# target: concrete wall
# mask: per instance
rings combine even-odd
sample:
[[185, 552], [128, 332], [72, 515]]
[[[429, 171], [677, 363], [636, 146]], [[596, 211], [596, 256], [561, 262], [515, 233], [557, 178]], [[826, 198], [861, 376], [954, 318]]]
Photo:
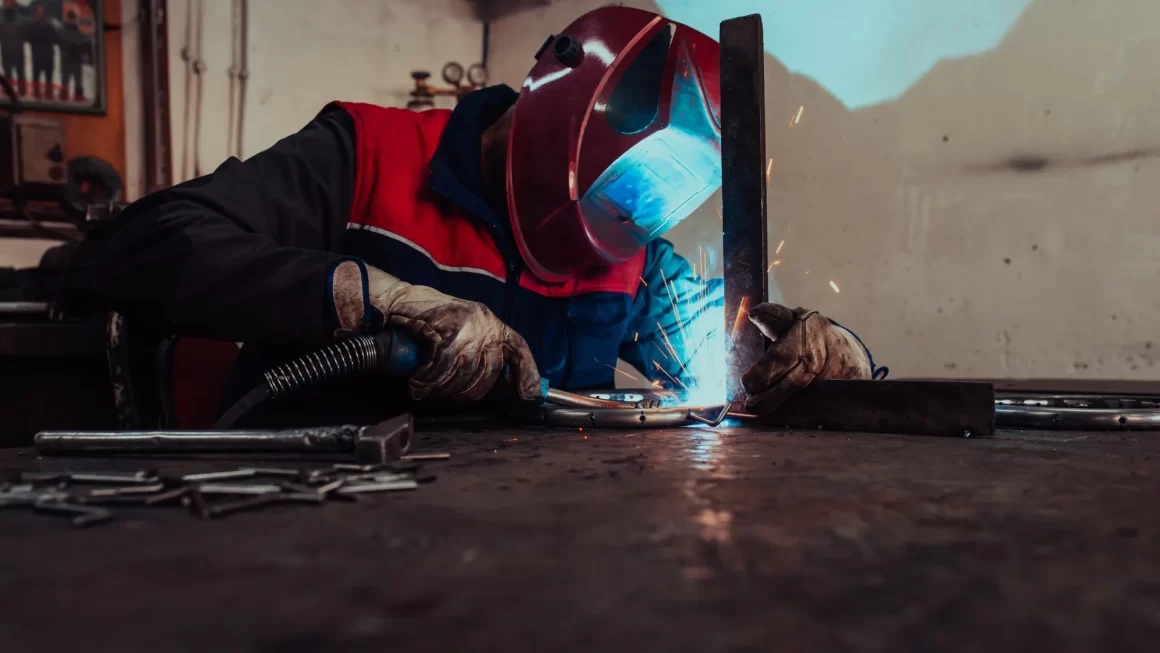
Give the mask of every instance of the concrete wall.
[[[1158, 378], [1160, 309], [1160, 67], [1160, 9], [1153, 0], [1037, 0], [1023, 12], [992, 50], [939, 62], [895, 99], [851, 110], [808, 75], [792, 74], [772, 55], [766, 61], [768, 154], [775, 159], [770, 189], [770, 252], [785, 240], [774, 279], [787, 304], [814, 307], [855, 329], [896, 376]], [[551, 6], [508, 17], [493, 25], [492, 77], [518, 88], [542, 39], [582, 12], [608, 3], [591, 0], [560, 0]], [[707, 237], [719, 237], [717, 197], [672, 235], [686, 254]], [[911, 20], [882, 59], [905, 59], [928, 45], [923, 25]], [[951, 3], [964, 30], [988, 20], [986, 3]], [[863, 29], [889, 30], [894, 22], [886, 20]], [[651, 2], [629, 1], [626, 5], [656, 10]]]
[[[409, 72], [419, 69], [429, 70], [440, 84], [439, 71], [447, 61], [457, 61], [466, 66], [480, 61], [482, 53], [482, 28], [465, 0], [249, 0], [249, 74], [244, 111], [243, 156], [250, 156], [303, 127], [328, 102], [334, 100], [366, 101], [389, 106], [404, 106], [412, 84]], [[230, 131], [230, 67], [233, 63], [232, 30], [235, 0], [170, 0], [170, 81], [175, 182], [194, 176], [193, 137], [195, 107], [196, 87], [181, 56], [182, 47], [196, 48], [198, 39], [187, 31], [192, 19], [201, 11], [200, 55], [206, 66], [202, 81], [199, 135], [197, 139], [198, 171], [205, 175], [232, 153]]]

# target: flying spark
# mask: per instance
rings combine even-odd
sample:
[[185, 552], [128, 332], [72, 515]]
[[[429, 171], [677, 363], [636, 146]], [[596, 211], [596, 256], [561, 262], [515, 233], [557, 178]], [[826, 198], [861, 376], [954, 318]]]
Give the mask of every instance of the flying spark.
[[837, 284], [832, 280], [828, 282], [830, 286], [834, 291], [834, 292], [839, 294], [840, 290]]
[[719, 218], [719, 220], [723, 221], [722, 209], [717, 209], [717, 214]]
[[804, 274], [807, 275], [809, 274], [809, 270], [806, 270]]
[[771, 178], [771, 174], [774, 161], [772, 157], [768, 160], [766, 172], [765, 177], [768, 184]]
[[799, 106], [799, 109], [793, 121], [793, 124], [798, 124], [802, 116], [804, 110], [804, 106]]
[[638, 342], [639, 336], [639, 332], [635, 332], [634, 337], [634, 342]]
[[[677, 310], [677, 301], [671, 285], [667, 278], [663, 278], [670, 300], [674, 313], [677, 318], [678, 325], [680, 332], [686, 343], [690, 342], [686, 331], [684, 321], [681, 315], [681, 311]], [[660, 326], [658, 322], [658, 327]]]
[[670, 374], [654, 361], [654, 364], [658, 370], [662, 372], [666, 376], [673, 381], [683, 387], [687, 390], [691, 391], [690, 388], [678, 379]]
[[767, 270], [767, 272], [771, 272], [774, 267], [778, 266], [782, 263], [782, 259], [777, 259], [772, 262]]
[[640, 280], [643, 285], [647, 288], [648, 287], [648, 283], [642, 278], [644, 277], [640, 277]]
[[732, 340], [736, 338], [736, 335], [747, 315], [749, 299], [747, 295], [741, 299], [741, 300], [737, 315], [732, 330], [730, 338]]
[[[661, 331], [661, 335], [663, 340], [674, 360], [676, 360], [681, 367], [686, 376], [691, 378], [685, 365], [668, 335], [662, 328]], [[658, 322], [658, 328], [661, 326]]]
[[781, 240], [777, 248], [776, 247], [775, 255], [780, 253], [785, 244], [785, 240]]

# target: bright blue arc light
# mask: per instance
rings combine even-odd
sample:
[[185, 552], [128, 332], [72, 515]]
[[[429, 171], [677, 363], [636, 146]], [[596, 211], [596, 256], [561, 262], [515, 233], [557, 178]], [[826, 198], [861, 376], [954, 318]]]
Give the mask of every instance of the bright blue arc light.
[[721, 19], [757, 13], [762, 15], [766, 50], [793, 73], [811, 77], [851, 110], [895, 100], [942, 60], [984, 53], [996, 47], [1033, 0], [656, 0], [658, 7], [667, 16], [717, 38]]

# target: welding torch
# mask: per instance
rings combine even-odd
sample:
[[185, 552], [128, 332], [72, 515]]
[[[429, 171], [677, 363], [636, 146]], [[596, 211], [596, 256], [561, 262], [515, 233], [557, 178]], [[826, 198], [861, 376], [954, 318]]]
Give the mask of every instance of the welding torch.
[[[214, 425], [214, 429], [229, 429], [253, 409], [269, 400], [280, 398], [300, 389], [361, 373], [371, 372], [397, 379], [409, 378], [417, 371], [422, 363], [421, 349], [409, 336], [395, 329], [387, 329], [375, 335], [366, 335], [343, 339], [323, 348], [269, 369], [264, 374], [264, 381], [244, 396], [224, 413]], [[568, 407], [589, 408], [639, 408], [639, 404], [588, 397], [548, 387], [548, 380], [542, 379], [540, 395], [532, 404], [550, 403]], [[504, 377], [508, 376], [506, 367]]]

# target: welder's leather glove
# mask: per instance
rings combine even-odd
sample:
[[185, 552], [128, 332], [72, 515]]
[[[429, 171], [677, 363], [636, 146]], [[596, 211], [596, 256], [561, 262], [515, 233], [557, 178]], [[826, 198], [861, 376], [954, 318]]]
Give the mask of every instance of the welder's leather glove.
[[852, 334], [818, 313], [800, 308], [792, 310], [779, 304], [764, 303], [752, 308], [749, 318], [772, 343], [761, 360], [743, 374], [742, 383], [747, 395], [746, 410], [759, 414], [767, 414], [775, 410], [792, 394], [816, 381], [839, 379], [871, 379], [872, 367], [868, 353]]
[[442, 398], [457, 401], [477, 401], [484, 398], [500, 380], [506, 366], [510, 366], [510, 380], [520, 398], [529, 401], [541, 397], [541, 382], [534, 359], [524, 339], [482, 304], [462, 300], [439, 292], [429, 287], [406, 283], [379, 269], [346, 259], [335, 267], [331, 285], [332, 298], [339, 324], [337, 335], [358, 331], [367, 324], [364, 297], [382, 316], [382, 326], [398, 328], [416, 339], [427, 355], [426, 361], [410, 380], [410, 391], [413, 399]]

